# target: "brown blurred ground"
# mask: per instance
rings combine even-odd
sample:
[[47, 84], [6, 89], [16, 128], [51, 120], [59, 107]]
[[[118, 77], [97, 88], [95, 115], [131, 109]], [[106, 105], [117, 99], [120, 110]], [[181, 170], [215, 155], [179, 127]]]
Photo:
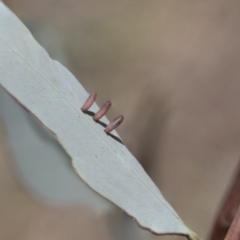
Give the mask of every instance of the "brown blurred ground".
[[[55, 0], [7, 0], [7, 4], [22, 20], [33, 22], [33, 28], [47, 25], [59, 34], [69, 67], [88, 91], [95, 90], [99, 93], [98, 103], [100, 104], [109, 99], [113, 101], [113, 106], [109, 114], [110, 119], [122, 112], [126, 119], [118, 131], [126, 144], [142, 163], [166, 197], [186, 223], [204, 239], [210, 230], [212, 221], [239, 158], [240, 134], [240, 96], [239, 92], [240, 86], [240, 2], [236, 0], [224, 1], [189, 1], [185, 0], [165, 1], [111, 1], [103, 0], [97, 1]], [[45, 36], [49, 41], [54, 43], [54, 39]]]

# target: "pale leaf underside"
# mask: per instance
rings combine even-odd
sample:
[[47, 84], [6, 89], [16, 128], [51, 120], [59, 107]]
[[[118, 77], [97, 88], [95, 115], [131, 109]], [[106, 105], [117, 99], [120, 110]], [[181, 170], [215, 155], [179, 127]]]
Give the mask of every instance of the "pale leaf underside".
[[[177, 234], [186, 236], [190, 239], [198, 239], [196, 235], [190, 230], [185, 225], [174, 210], [163, 197], [158, 189], [135, 158], [125, 146], [104, 133], [102, 126], [94, 122], [90, 116], [81, 112], [80, 108], [89, 95], [82, 86], [70, 72], [58, 62], [51, 59], [46, 52], [34, 39], [29, 31], [21, 22], [4, 4], [0, 2], [0, 85], [43, 124], [49, 131], [53, 133], [72, 160], [72, 165], [76, 172], [86, 183], [90, 187], [98, 193], [122, 209], [136, 220], [140, 226], [156, 234]], [[95, 103], [90, 111], [96, 112], [99, 108]], [[108, 124], [108, 120], [104, 117], [102, 121]], [[118, 137], [114, 130], [113, 134]]]

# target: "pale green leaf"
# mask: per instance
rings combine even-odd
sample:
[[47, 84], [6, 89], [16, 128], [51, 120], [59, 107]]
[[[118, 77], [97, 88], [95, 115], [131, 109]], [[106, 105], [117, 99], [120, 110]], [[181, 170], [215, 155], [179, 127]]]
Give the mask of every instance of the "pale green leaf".
[[[33, 38], [29, 31], [20, 21], [4, 4], [0, 3], [0, 85], [8, 92], [22, 105], [30, 112], [55, 136], [72, 160], [72, 165], [76, 172], [86, 183], [90, 187], [98, 193], [122, 209], [136, 220], [141, 227], [160, 235], [165, 234], [177, 234], [184, 235], [191, 239], [197, 239], [196, 235], [190, 230], [186, 226], [174, 210], [163, 197], [158, 189], [135, 158], [125, 146], [104, 133], [102, 126], [94, 122], [90, 116], [81, 112], [80, 108], [88, 96], [87, 92], [70, 72], [59, 63], [51, 59], [46, 52]], [[95, 113], [98, 109], [96, 104], [90, 109]], [[109, 123], [105, 117], [102, 122]], [[114, 130], [113, 134], [118, 137]]]

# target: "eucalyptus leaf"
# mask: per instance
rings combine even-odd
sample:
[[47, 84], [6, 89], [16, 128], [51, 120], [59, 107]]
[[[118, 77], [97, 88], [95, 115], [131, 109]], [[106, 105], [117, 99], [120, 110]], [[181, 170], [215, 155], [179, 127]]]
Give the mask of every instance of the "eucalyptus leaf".
[[[91, 188], [99, 194], [113, 203], [135, 219], [139, 226], [159, 235], [168, 234], [179, 234], [194, 240], [199, 238], [183, 222], [174, 210], [163, 197], [158, 189], [135, 158], [121, 142], [115, 140], [120, 137], [113, 131], [114, 138], [104, 133], [102, 125], [93, 121], [92, 117], [81, 112], [80, 108], [88, 96], [87, 92], [71, 73], [59, 63], [51, 59], [47, 53], [34, 39], [29, 31], [22, 23], [4, 4], [0, 2], [0, 85], [35, 117], [46, 128], [53, 134], [72, 160], [73, 168], [82, 180]], [[95, 103], [90, 111], [96, 112], [99, 108]], [[109, 121], [104, 117], [102, 121], [107, 125]]]

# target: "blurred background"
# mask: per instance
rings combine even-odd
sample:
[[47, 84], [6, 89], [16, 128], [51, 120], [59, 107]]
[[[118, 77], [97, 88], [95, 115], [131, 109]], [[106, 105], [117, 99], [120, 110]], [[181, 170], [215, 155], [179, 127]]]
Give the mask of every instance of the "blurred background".
[[[98, 94], [97, 102], [100, 106], [107, 100], [111, 100], [113, 105], [107, 116], [111, 119], [120, 114], [125, 116], [124, 123], [119, 127], [118, 131], [125, 144], [137, 158], [159, 188], [166, 199], [174, 208], [186, 224], [205, 240], [208, 236], [225, 192], [231, 181], [240, 157], [240, 93], [240, 2], [236, 0], [222, 1], [154, 0], [150, 1], [68, 0], [4, 0], [3, 2], [18, 16], [30, 30], [39, 43], [49, 52], [50, 56], [64, 64], [89, 92], [95, 90]], [[156, 239], [185, 239], [181, 237], [169, 237], [155, 236], [137, 228], [134, 222], [112, 206], [103, 207], [101, 213], [93, 207], [78, 203], [62, 207], [44, 202], [34, 197], [19, 181], [21, 174], [17, 176], [12, 163], [7, 164], [12, 157], [11, 148], [8, 143], [8, 132], [2, 120], [0, 165], [0, 239], [37, 239], [51, 240], [76, 239], [92, 240], [99, 239], [111, 240]]]

